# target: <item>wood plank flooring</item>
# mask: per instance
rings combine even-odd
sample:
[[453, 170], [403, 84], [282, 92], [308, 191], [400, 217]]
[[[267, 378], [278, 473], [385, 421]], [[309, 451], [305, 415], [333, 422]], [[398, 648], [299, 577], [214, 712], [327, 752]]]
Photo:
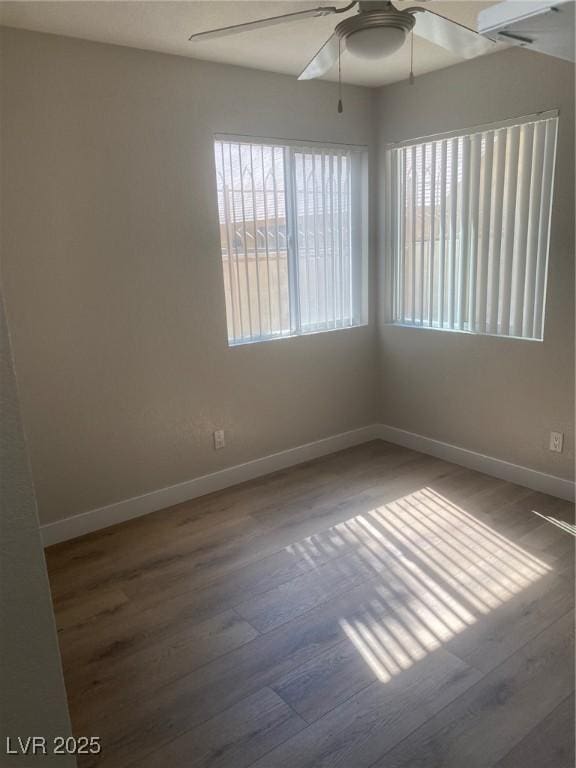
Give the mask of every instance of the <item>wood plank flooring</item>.
[[369, 443], [47, 549], [47, 558], [73, 725], [76, 735], [100, 735], [103, 753], [79, 759], [80, 768], [411, 768], [571, 768], [574, 764], [574, 509], [569, 503], [383, 442]]

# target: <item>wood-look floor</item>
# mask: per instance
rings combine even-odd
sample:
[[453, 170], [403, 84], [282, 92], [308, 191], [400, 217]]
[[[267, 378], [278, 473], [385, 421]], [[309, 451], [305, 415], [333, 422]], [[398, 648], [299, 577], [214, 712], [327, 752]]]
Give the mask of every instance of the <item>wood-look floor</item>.
[[82, 758], [79, 765], [106, 768], [474, 768], [574, 768], [574, 675], [573, 670], [574, 548], [573, 509], [570, 504], [379, 440], [54, 547], [47, 554], [74, 732], [102, 737], [102, 755]]

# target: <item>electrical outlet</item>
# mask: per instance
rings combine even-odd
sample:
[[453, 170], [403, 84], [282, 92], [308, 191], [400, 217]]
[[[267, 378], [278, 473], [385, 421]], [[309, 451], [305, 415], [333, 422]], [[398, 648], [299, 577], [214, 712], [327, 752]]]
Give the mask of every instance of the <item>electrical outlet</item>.
[[556, 432], [552, 431], [550, 434], [549, 451], [561, 453], [563, 449], [563, 438], [564, 436], [562, 432]]
[[213, 432], [214, 446], [215, 450], [219, 450], [224, 448], [226, 444], [225, 439], [225, 435], [224, 430], [217, 430]]

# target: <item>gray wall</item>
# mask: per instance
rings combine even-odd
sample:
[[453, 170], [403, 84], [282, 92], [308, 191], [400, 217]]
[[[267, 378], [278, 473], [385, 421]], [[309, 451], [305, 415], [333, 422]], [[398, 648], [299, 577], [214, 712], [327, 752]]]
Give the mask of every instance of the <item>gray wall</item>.
[[[379, 144], [417, 137], [557, 108], [560, 112], [544, 343], [388, 326], [381, 321], [386, 316], [381, 306], [379, 329], [381, 422], [561, 477], [573, 478], [574, 462], [574, 64], [518, 49], [511, 49], [416, 78], [414, 87], [405, 82], [381, 88], [378, 94]], [[563, 455], [548, 452], [549, 430], [565, 432], [565, 447]], [[383, 251], [380, 247], [380, 275], [384, 276]]]
[[[418, 78], [413, 88], [402, 82], [377, 91], [346, 87], [344, 115], [335, 114], [336, 86], [327, 82], [298, 83], [295, 78], [32, 32], [3, 29], [3, 63], [6, 76], [3, 205], [10, 227], [3, 232], [5, 292], [41, 519], [46, 523], [320, 438], [379, 421], [567, 478], [573, 466], [574, 241], [573, 236], [573, 66], [521, 50], [508, 51]], [[373, 177], [377, 175], [375, 143], [477, 124], [555, 107], [561, 111], [545, 342], [519, 341], [376, 325], [229, 349], [227, 345], [212, 150], [212, 134], [219, 131], [369, 144]], [[565, 453], [549, 454], [547, 444], [549, 429], [566, 432]], [[229, 445], [222, 452], [212, 450], [212, 431], [225, 428]]]
[[[221, 131], [262, 136], [373, 144], [373, 97], [369, 89], [345, 88], [345, 114], [337, 116], [337, 85], [325, 83], [298, 83], [295, 78], [55, 36], [4, 29], [3, 59], [7, 84], [3, 187], [5, 216], [11, 222], [4, 239], [6, 299], [41, 519], [44, 523], [180, 482], [221, 468], [374, 422], [377, 410], [375, 325], [229, 349], [227, 344], [213, 160], [213, 133]], [[217, 453], [212, 448], [212, 431], [226, 429], [228, 448]]]
[[0, 766], [41, 765], [75, 766], [75, 758], [57, 756], [26, 758], [6, 755], [6, 737], [53, 736], [70, 734], [68, 712], [43, 550], [38, 525], [34, 493], [22, 428], [2, 296], [0, 293]]

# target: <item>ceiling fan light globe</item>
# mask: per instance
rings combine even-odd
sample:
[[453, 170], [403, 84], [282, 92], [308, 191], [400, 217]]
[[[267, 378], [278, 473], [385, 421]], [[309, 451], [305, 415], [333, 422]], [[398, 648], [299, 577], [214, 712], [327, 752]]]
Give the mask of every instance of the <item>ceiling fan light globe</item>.
[[406, 39], [406, 31], [399, 27], [383, 26], [359, 30], [350, 34], [346, 38], [346, 49], [353, 55], [359, 58], [370, 60], [375, 60], [387, 57], [401, 48]]

